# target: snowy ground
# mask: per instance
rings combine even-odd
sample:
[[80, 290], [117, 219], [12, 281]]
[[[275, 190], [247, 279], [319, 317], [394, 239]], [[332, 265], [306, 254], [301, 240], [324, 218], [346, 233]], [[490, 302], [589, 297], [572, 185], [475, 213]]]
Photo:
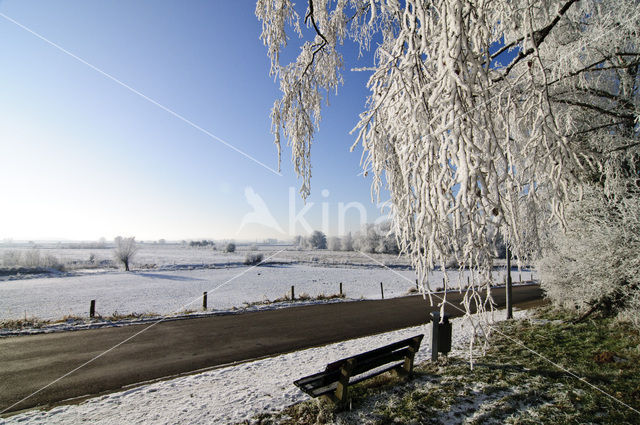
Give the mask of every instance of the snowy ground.
[[[149, 313], [161, 315], [170, 315], [190, 310], [200, 310], [202, 305], [202, 293], [207, 290], [209, 310], [223, 311], [242, 307], [246, 304], [273, 300], [287, 294], [294, 284], [297, 296], [307, 294], [312, 297], [339, 293], [339, 283], [343, 282], [343, 292], [348, 299], [381, 299], [380, 282], [383, 282], [385, 299], [406, 295], [411, 288], [415, 288], [415, 273], [409, 270], [391, 270], [379, 267], [326, 267], [301, 264], [279, 264], [255, 267], [242, 266], [226, 268], [184, 270], [87, 273], [72, 276], [37, 278], [0, 282], [0, 320], [15, 320], [34, 317], [45, 320], [59, 320], [66, 316], [88, 317], [90, 300], [96, 300], [96, 313], [103, 316]], [[432, 288], [442, 287], [443, 272], [434, 272], [429, 279]], [[457, 271], [450, 274], [451, 282], [467, 281], [467, 271], [461, 275]], [[504, 270], [496, 270], [496, 281], [504, 281]], [[513, 280], [518, 281], [520, 273], [512, 272]], [[527, 271], [522, 279], [531, 276]]]
[[[146, 244], [138, 244], [138, 249], [133, 264], [133, 268], [151, 268], [170, 269], [174, 266], [187, 267], [199, 267], [224, 266], [230, 263], [242, 262], [248, 252], [260, 252], [267, 256], [271, 253], [282, 251], [278, 255], [278, 261], [301, 263], [311, 263], [327, 265], [375, 265], [377, 261], [390, 266], [409, 266], [408, 258], [385, 254], [368, 254], [373, 260], [357, 252], [341, 252], [326, 250], [300, 250], [295, 247], [287, 245], [238, 245], [236, 252], [228, 253], [210, 248], [191, 247], [180, 244]], [[71, 248], [64, 244], [50, 243], [48, 244], [0, 244], [0, 266], [8, 255], [15, 251], [23, 256], [34, 249], [43, 257], [49, 255], [53, 256], [62, 263], [69, 265], [71, 269], [76, 269], [77, 265], [84, 263], [89, 264], [89, 260], [93, 255], [94, 263], [109, 262], [113, 261], [113, 248], [107, 245], [103, 248]]]
[[[265, 359], [217, 369], [197, 374], [154, 383], [91, 399], [77, 405], [58, 406], [48, 411], [31, 411], [0, 420], [0, 423], [13, 424], [73, 424], [82, 422], [101, 424], [170, 424], [183, 423], [198, 424], [231, 423], [247, 420], [262, 412], [277, 411], [289, 405], [308, 399], [306, 395], [297, 389], [292, 382], [300, 377], [322, 370], [327, 363], [421, 333], [426, 335], [416, 359], [418, 363], [430, 357], [430, 331], [428, 326], [420, 326], [300, 351]], [[453, 319], [453, 355], [465, 356], [472, 333], [471, 327], [460, 319]], [[526, 312], [515, 312], [516, 318], [526, 316]], [[503, 312], [496, 312], [496, 319], [503, 318]]]

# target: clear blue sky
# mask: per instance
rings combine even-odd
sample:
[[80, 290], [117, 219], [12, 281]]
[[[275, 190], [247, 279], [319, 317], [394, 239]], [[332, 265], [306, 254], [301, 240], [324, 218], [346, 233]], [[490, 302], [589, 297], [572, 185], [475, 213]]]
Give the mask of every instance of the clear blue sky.
[[[244, 215], [254, 210], [245, 199], [246, 186], [261, 197], [283, 230], [289, 234], [289, 187], [296, 188], [296, 211], [304, 207], [297, 193], [300, 183], [292, 171], [289, 149], [283, 149], [282, 176], [274, 174], [6, 19], [0, 16], [0, 204], [0, 239], [66, 239], [85, 240], [134, 234], [138, 239], [234, 238], [238, 240], [287, 236], [253, 223], [238, 231]], [[270, 131], [269, 111], [275, 98], [279, 96], [278, 85], [268, 75], [269, 61], [259, 37], [260, 25], [254, 15], [254, 1], [111, 0], [106, 1], [0, 0], [0, 12], [271, 167], [277, 168], [276, 151]], [[313, 150], [312, 206], [304, 217], [314, 228], [321, 228], [322, 202], [329, 211], [330, 234], [337, 234], [338, 203], [359, 202], [366, 206], [368, 222], [381, 215], [370, 199], [370, 178], [359, 176], [361, 149], [348, 152], [355, 137], [349, 134], [365, 101], [367, 74], [348, 71], [351, 66], [371, 66], [370, 58], [347, 62], [345, 85], [326, 110]], [[358, 212], [350, 210], [345, 229], [354, 231], [360, 226]], [[291, 233], [305, 233], [300, 226]], [[346, 48], [354, 54], [353, 45]]]

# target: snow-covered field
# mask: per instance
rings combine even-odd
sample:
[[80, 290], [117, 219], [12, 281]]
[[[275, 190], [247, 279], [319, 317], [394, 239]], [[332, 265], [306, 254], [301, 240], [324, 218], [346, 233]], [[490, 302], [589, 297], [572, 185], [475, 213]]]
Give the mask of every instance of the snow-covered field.
[[[391, 266], [409, 266], [408, 258], [385, 254], [369, 254], [365, 256], [357, 252], [339, 252], [327, 250], [301, 250], [289, 245], [238, 245], [236, 252], [228, 253], [210, 248], [191, 247], [181, 244], [146, 244], [138, 244], [138, 251], [133, 262], [133, 268], [146, 268], [150, 267], [168, 269], [178, 266], [186, 267], [223, 266], [229, 263], [235, 263], [243, 261], [247, 252], [260, 252], [267, 256], [271, 253], [278, 252], [278, 261], [301, 263], [305, 262], [329, 265], [374, 265], [378, 262]], [[47, 244], [0, 244], [0, 263], [7, 256], [14, 252], [24, 255], [30, 251], [37, 250], [41, 256], [51, 255], [64, 264], [87, 263], [93, 255], [94, 262], [109, 262], [113, 260], [113, 247], [107, 244], [102, 248], [93, 248], [81, 247], [70, 248], [68, 244], [49, 243]]]
[[[288, 263], [253, 267], [243, 266], [186, 270], [157, 270], [127, 272], [115, 271], [95, 273], [81, 273], [71, 276], [35, 278], [0, 282], [0, 320], [14, 320], [34, 317], [45, 320], [58, 320], [66, 316], [88, 317], [90, 300], [96, 300], [96, 313], [103, 316], [149, 313], [169, 315], [202, 308], [202, 293], [208, 291], [208, 310], [230, 310], [234, 308], [242, 308], [244, 304], [273, 300], [289, 293], [293, 284], [297, 296], [304, 294], [311, 296], [338, 294], [340, 281], [347, 299], [381, 299], [380, 282], [383, 283], [385, 299], [406, 295], [411, 288], [415, 288], [415, 273], [410, 270], [392, 270], [380, 267], [316, 266], [305, 264]], [[430, 278], [430, 283], [434, 289], [442, 286], [443, 273], [435, 271]], [[467, 273], [451, 272], [450, 279], [455, 283], [461, 278], [466, 283]], [[496, 270], [496, 281], [504, 280], [504, 270]], [[517, 281], [520, 275], [514, 271], [513, 278]], [[531, 273], [524, 273], [527, 279]]]
[[[34, 410], [3, 419], [5, 424], [69, 424], [84, 423], [107, 424], [175, 424], [179, 423], [200, 424], [218, 424], [235, 423], [250, 419], [258, 413], [280, 410], [292, 404], [308, 399], [307, 395], [298, 390], [292, 383], [296, 379], [321, 370], [329, 362], [422, 333], [426, 336], [416, 357], [417, 363], [430, 357], [430, 330], [428, 326], [419, 326], [373, 336], [356, 339], [212, 370], [197, 374], [154, 383], [90, 399], [77, 405], [63, 405], [47, 411]], [[463, 323], [463, 319], [453, 319], [453, 350], [451, 355], [465, 356], [472, 333], [471, 325]], [[527, 313], [516, 311], [515, 318], [524, 317]], [[503, 319], [503, 312], [495, 312], [495, 319]]]

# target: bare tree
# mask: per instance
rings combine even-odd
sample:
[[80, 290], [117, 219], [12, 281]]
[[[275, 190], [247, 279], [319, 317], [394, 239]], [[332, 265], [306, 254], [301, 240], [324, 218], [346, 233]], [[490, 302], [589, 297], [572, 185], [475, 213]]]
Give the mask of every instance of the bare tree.
[[115, 245], [114, 252], [114, 256], [116, 260], [124, 265], [126, 271], [130, 271], [130, 264], [134, 257], [138, 249], [135, 239], [135, 237], [128, 237], [124, 238], [118, 235], [114, 240]]

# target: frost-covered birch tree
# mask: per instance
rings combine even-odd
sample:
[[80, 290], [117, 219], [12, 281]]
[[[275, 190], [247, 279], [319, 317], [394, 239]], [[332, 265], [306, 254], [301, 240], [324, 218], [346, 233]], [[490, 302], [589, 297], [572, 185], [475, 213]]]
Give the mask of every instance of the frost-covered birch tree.
[[[256, 15], [262, 22], [262, 38], [271, 61], [270, 74], [279, 81], [282, 97], [276, 100], [270, 116], [279, 156], [283, 138], [291, 149], [294, 169], [302, 179], [301, 196], [306, 198], [310, 191], [312, 142], [321, 119], [322, 103], [343, 84], [343, 43], [349, 39], [358, 44], [362, 57], [370, 59], [368, 86], [370, 93], [354, 131], [354, 145], [363, 147], [363, 170], [373, 178], [373, 193], [388, 192], [395, 231], [402, 251], [410, 256], [422, 281], [430, 270], [455, 255], [460, 265], [477, 269], [479, 277], [467, 292], [466, 303], [484, 304], [477, 290], [487, 288], [497, 231], [501, 233], [519, 257], [538, 249], [538, 234], [544, 223], [563, 222], [566, 203], [579, 196], [583, 181], [599, 181], [607, 191], [615, 179], [638, 175], [638, 83], [640, 8], [637, 1], [625, 0], [333, 0], [307, 0], [304, 13], [288, 0], [257, 0]], [[282, 65], [280, 55], [290, 42], [297, 36], [301, 45], [297, 59]], [[631, 190], [637, 190], [638, 182], [631, 179]]]

